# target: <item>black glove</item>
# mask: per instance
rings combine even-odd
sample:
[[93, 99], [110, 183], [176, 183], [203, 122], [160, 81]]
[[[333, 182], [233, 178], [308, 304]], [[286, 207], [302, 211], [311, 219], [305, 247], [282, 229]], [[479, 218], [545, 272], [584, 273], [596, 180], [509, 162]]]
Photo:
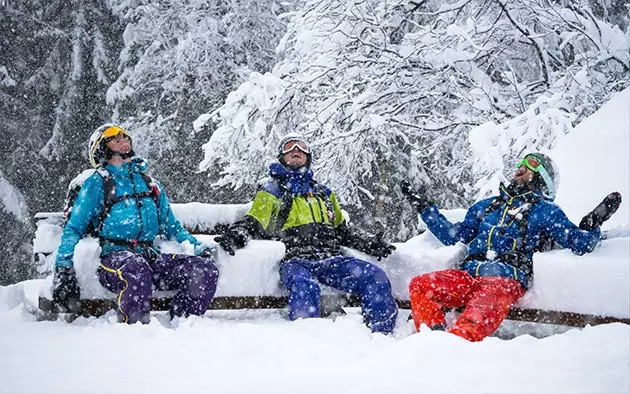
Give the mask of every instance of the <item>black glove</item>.
[[245, 246], [248, 238], [246, 234], [243, 230], [236, 228], [228, 228], [223, 235], [218, 236], [214, 239], [227, 253], [231, 255], [235, 255], [235, 249], [241, 248]]
[[69, 312], [76, 313], [80, 312], [80, 290], [74, 268], [70, 266], [71, 267], [56, 267], [53, 282], [53, 302], [58, 307], [61, 312]]
[[621, 194], [618, 192], [613, 192], [606, 196], [604, 200], [590, 212], [580, 220], [579, 228], [586, 231], [599, 227], [617, 211], [622, 201]]
[[378, 261], [390, 255], [396, 248], [394, 245], [390, 244], [382, 239], [383, 235], [383, 232], [380, 232], [371, 239], [367, 244], [367, 250], [365, 250], [366, 253], [376, 257]]
[[400, 185], [402, 193], [416, 210], [420, 213], [432, 204], [425, 195], [426, 190], [423, 187], [421, 190], [415, 191], [411, 189], [411, 185], [406, 181], [403, 180]]
[[153, 264], [159, 257], [160, 253], [157, 249], [153, 247], [148, 247], [150, 248], [146, 248], [142, 253], [142, 256], [146, 259], [149, 264]]

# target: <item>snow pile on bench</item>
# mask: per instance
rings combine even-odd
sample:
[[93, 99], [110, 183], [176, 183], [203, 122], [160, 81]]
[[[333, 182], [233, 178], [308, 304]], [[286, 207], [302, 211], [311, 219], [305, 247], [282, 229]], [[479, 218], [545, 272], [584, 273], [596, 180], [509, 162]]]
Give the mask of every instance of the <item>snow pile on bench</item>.
[[[617, 238], [603, 241], [593, 253], [578, 257], [566, 249], [534, 254], [534, 286], [518, 304], [522, 307], [606, 315], [618, 317], [630, 317], [630, 266], [627, 253], [630, 248], [630, 238]], [[220, 274], [217, 296], [282, 296], [287, 294], [279, 281], [278, 266], [284, 254], [284, 244], [275, 241], [251, 240], [246, 247], [237, 251], [235, 256], [230, 256], [219, 248], [217, 258]], [[458, 246], [443, 246], [429, 231], [402, 243], [396, 243], [397, 250], [389, 257], [379, 262], [373, 258], [355, 250], [345, 249], [346, 254], [372, 261], [386, 271], [392, 283], [394, 297], [403, 300], [408, 300], [408, 284], [412, 277], [426, 272], [453, 267], [460, 260], [462, 249]], [[113, 294], [104, 289], [99, 283], [95, 273], [99, 264], [99, 247], [96, 239], [83, 239], [75, 250], [75, 264], [83, 298], [114, 298]], [[164, 242], [160, 245], [165, 253], [192, 253], [192, 246], [188, 244], [181, 245], [171, 242]], [[451, 220], [456, 220], [462, 216], [464, 210], [446, 211]], [[194, 235], [202, 242], [211, 242], [214, 236], [208, 235]], [[50, 278], [43, 287], [42, 294], [50, 297]], [[324, 294], [332, 292], [324, 288]], [[203, 210], [201, 203], [196, 209]]]
[[241, 204], [210, 204], [195, 202], [189, 203], [177, 203], [171, 204], [174, 214], [183, 225], [193, 233], [210, 233], [217, 225], [224, 224], [230, 224], [242, 219], [253, 203]]

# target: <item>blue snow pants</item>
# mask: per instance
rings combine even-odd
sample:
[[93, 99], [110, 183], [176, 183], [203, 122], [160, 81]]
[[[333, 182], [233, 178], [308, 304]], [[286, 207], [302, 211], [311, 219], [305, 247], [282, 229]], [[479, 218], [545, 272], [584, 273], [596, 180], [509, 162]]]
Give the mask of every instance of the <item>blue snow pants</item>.
[[100, 282], [105, 288], [117, 294], [118, 311], [120, 320], [127, 323], [133, 323], [137, 322], [148, 323], [150, 319], [150, 298], [154, 289], [163, 290], [178, 290], [173, 299], [171, 311], [171, 316], [203, 315], [210, 305], [216, 291], [219, 272], [211, 259], [196, 256], [172, 254], [160, 254], [156, 260], [150, 263], [140, 254], [127, 251], [116, 251], [102, 256], [98, 274]]
[[373, 332], [391, 333], [394, 328], [398, 311], [397, 305], [393, 296], [389, 279], [383, 270], [375, 265], [359, 259], [341, 256], [337, 256], [326, 259], [314, 261], [296, 258], [281, 263], [280, 270], [280, 276], [281, 280], [289, 292], [289, 319], [294, 320], [300, 318], [320, 317], [320, 288], [317, 282], [351, 294], [360, 295], [363, 315], [366, 319], [368, 326]]

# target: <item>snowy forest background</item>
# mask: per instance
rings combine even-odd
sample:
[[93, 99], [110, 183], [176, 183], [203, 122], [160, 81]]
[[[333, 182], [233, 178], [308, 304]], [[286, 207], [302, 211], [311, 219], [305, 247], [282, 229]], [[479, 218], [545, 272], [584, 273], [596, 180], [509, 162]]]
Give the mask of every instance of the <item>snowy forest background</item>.
[[[106, 121], [121, 122], [133, 135], [136, 152], [150, 160], [152, 174], [163, 182], [172, 202], [248, 202], [275, 153], [277, 139], [290, 131], [307, 135], [315, 150], [315, 176], [338, 192], [354, 223], [374, 232], [385, 228], [391, 240], [407, 240], [415, 231], [415, 216], [401, 197], [398, 182], [404, 178], [426, 186], [428, 195], [446, 208], [463, 207], [490, 191], [525, 150], [549, 150], [560, 133], [571, 133], [572, 127], [601, 106], [613, 94], [630, 86], [630, 4], [625, 0], [488, 0], [366, 1], [166, 0], [0, 0], [0, 281], [0, 286], [32, 276], [33, 215], [39, 211], [61, 211], [68, 181], [89, 165], [85, 153], [90, 132]], [[469, 130], [491, 122], [498, 124], [501, 133], [496, 149], [478, 153], [468, 139]], [[504, 158], [505, 169], [488, 166], [497, 155]]]

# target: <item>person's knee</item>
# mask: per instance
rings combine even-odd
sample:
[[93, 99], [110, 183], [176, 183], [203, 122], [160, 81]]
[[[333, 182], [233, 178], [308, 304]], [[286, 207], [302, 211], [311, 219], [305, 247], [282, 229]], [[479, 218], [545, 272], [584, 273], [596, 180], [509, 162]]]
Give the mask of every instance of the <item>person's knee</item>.
[[128, 286], [140, 289], [151, 289], [152, 285], [152, 272], [146, 261], [141, 258], [134, 258], [125, 263], [119, 270], [121, 278], [128, 283]]
[[420, 275], [412, 278], [409, 284], [409, 294], [420, 293], [426, 293], [430, 288], [432, 279], [429, 275], [425, 274], [426, 275]]
[[381, 268], [375, 265], [370, 264], [366, 266], [363, 270], [361, 274], [361, 281], [367, 285], [372, 287], [387, 288], [391, 288], [391, 284], [389, 279], [385, 271]]
[[219, 275], [218, 269], [210, 259], [200, 258], [200, 257], [192, 260], [189, 266], [187, 275], [186, 288], [190, 297], [195, 298], [201, 298], [209, 294], [214, 294]]
[[314, 296], [319, 296], [320, 292], [320, 288], [318, 284], [315, 280], [308, 278], [300, 277], [291, 279], [288, 289], [292, 294], [298, 294], [301, 296], [305, 296], [309, 295]]
[[192, 262], [192, 266], [191, 271], [196, 275], [200, 275], [205, 276], [211, 279], [217, 279], [219, 275], [219, 271], [217, 267], [212, 260], [212, 259], [200, 257], [195, 257]]

